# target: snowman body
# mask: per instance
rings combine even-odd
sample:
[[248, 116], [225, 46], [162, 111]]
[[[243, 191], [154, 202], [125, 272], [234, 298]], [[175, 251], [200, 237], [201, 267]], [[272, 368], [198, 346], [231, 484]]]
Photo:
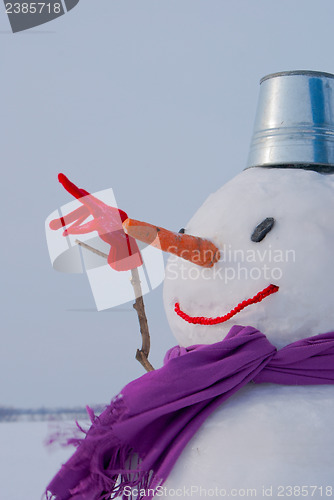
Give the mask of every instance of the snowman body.
[[[164, 302], [169, 323], [179, 345], [211, 344], [222, 340], [233, 325], [252, 326], [259, 329], [277, 349], [300, 339], [334, 330], [334, 265], [333, 260], [334, 238], [334, 176], [301, 169], [279, 168], [250, 168], [233, 179], [207, 200], [187, 225], [186, 232], [212, 241], [221, 250], [221, 260], [210, 269], [200, 267], [176, 257], [169, 257], [164, 286]], [[237, 393], [212, 414], [186, 447], [165, 484], [164, 496], [169, 497], [182, 493], [184, 497], [200, 498], [204, 496], [259, 497], [271, 497], [303, 496], [317, 498], [334, 495], [333, 467], [334, 463], [334, 434], [331, 423], [334, 412], [334, 386], [286, 386], [250, 383]], [[191, 325], [174, 312], [175, 302], [190, 316], [216, 317], [225, 315], [241, 302], [253, 296], [271, 284], [277, 285], [279, 290], [259, 303], [250, 305], [227, 321], [216, 325]], [[259, 241], [252, 241], [255, 229], [267, 219], [274, 219], [274, 223]]]

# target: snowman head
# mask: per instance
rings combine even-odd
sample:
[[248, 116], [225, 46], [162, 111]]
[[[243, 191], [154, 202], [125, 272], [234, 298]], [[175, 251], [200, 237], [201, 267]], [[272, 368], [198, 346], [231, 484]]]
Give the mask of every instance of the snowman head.
[[[334, 176], [298, 169], [278, 169], [252, 168], [243, 172], [210, 196], [187, 225], [185, 232], [210, 240], [220, 249], [220, 260], [210, 268], [204, 268], [174, 256], [169, 257], [164, 286], [164, 301], [168, 320], [174, 334], [181, 345], [216, 342], [223, 339], [233, 325], [250, 325], [260, 329], [278, 347], [307, 336], [331, 330], [334, 326], [334, 310], [332, 303], [334, 288], [334, 266], [333, 262], [334, 224], [330, 224], [330, 214], [334, 213]], [[279, 290], [257, 303], [248, 305], [231, 318], [217, 324], [192, 324], [175, 312], [175, 303], [189, 317], [217, 318], [225, 316], [243, 302], [255, 296], [271, 284], [276, 285]]]

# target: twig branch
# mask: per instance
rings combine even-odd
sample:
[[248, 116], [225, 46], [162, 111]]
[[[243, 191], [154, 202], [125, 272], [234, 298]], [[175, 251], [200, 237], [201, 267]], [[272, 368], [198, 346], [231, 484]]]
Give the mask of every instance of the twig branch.
[[97, 255], [98, 255], [106, 259], [108, 258], [108, 254], [103, 253], [105, 252], [100, 251], [81, 241], [76, 239], [75, 242], [75, 243]]
[[150, 349], [150, 338], [149, 331], [142, 293], [140, 282], [138, 269], [136, 268], [131, 270], [132, 279], [131, 277], [131, 283], [133, 287], [135, 295], [135, 302], [132, 307], [136, 310], [139, 322], [142, 339], [142, 345], [141, 349], [137, 349], [136, 355], [136, 359], [140, 362], [147, 371], [153, 371], [154, 369], [150, 362], [148, 360]]
[[[154, 369], [148, 359], [150, 348], [150, 337], [148, 325], [142, 293], [138, 269], [136, 268], [131, 270], [131, 283], [133, 287], [135, 296], [135, 302], [132, 307], [136, 310], [139, 322], [142, 339], [142, 345], [141, 349], [137, 349], [136, 358], [147, 371], [153, 371]], [[75, 240], [75, 243], [92, 252], [102, 257], [107, 259], [108, 255], [79, 240]]]

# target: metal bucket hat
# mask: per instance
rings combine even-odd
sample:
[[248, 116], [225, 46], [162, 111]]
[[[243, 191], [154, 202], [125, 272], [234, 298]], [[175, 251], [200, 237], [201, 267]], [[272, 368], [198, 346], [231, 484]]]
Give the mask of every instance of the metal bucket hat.
[[334, 74], [312, 71], [298, 70], [269, 74], [260, 80], [260, 90], [253, 134], [246, 168], [253, 167], [278, 167], [301, 168], [314, 170], [325, 173], [334, 173]]

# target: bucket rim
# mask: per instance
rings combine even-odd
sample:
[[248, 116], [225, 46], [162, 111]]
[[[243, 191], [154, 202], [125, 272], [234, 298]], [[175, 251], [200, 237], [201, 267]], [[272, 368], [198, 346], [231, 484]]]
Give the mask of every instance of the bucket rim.
[[265, 81], [269, 79], [285, 76], [308, 76], [330, 78], [334, 79], [334, 74], [329, 73], [325, 72], [309, 70], [293, 70], [291, 71], [285, 71], [273, 73], [267, 75], [261, 78], [260, 83], [260, 85]]

